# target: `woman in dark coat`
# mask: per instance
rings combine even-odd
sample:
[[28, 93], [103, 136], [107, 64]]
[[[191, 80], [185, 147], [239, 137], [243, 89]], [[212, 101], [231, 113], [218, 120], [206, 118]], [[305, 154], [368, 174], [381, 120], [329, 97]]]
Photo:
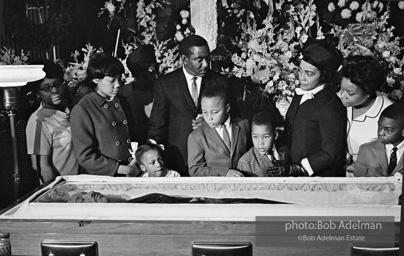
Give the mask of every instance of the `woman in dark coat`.
[[141, 45], [130, 53], [126, 61], [128, 68], [132, 75], [134, 80], [120, 88], [119, 94], [127, 100], [130, 114], [132, 119], [136, 124], [134, 129], [131, 130], [131, 135], [139, 144], [143, 144], [147, 142], [147, 136], [149, 120], [149, 113], [147, 113], [145, 108], [153, 102], [153, 86], [156, 79], [157, 69], [157, 65], [154, 48], [152, 45]]
[[336, 81], [336, 73], [342, 62], [342, 54], [323, 40], [317, 40], [308, 38], [301, 51], [303, 58], [301, 62], [299, 74], [300, 88], [295, 89], [297, 90], [286, 115], [285, 128], [286, 145], [282, 148], [290, 157], [290, 162], [283, 170], [283, 176], [313, 176], [334, 177], [345, 176], [345, 172], [343, 166], [345, 162], [346, 120], [346, 109], [341, 103], [333, 88], [333, 86]]

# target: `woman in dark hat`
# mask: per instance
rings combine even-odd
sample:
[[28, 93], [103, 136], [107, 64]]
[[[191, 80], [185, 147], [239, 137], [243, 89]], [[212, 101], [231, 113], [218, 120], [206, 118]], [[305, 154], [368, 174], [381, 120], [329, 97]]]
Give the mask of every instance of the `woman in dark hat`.
[[285, 126], [285, 135], [286, 141], [283, 150], [288, 157], [288, 164], [282, 168], [283, 176], [316, 176], [331, 177], [346, 176], [343, 167], [345, 160], [346, 122], [346, 109], [342, 104], [335, 92], [336, 73], [343, 60], [341, 53], [325, 41], [308, 38], [301, 51], [303, 58], [300, 64], [299, 78], [300, 86], [297, 90], [286, 115]]
[[136, 131], [131, 131], [135, 140], [141, 144], [146, 143], [147, 139], [148, 126], [149, 122], [149, 114], [146, 113], [146, 107], [153, 102], [153, 86], [156, 79], [157, 67], [154, 48], [152, 45], [141, 45], [130, 53], [126, 61], [128, 67], [134, 79], [134, 81], [121, 87], [119, 94], [125, 98], [129, 104], [130, 112], [134, 121], [136, 122]]

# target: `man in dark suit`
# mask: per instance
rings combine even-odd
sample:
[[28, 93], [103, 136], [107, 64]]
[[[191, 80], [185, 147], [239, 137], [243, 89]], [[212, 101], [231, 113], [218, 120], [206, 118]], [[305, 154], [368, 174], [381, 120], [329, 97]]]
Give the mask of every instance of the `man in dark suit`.
[[[203, 38], [196, 35], [190, 35], [181, 42], [179, 49], [182, 59], [183, 67], [176, 70], [158, 79], [154, 87], [154, 101], [150, 119], [148, 137], [160, 143], [165, 144], [166, 148], [165, 162], [167, 167], [178, 172], [183, 176], [189, 176], [187, 168], [187, 142], [188, 136], [193, 130], [199, 126], [202, 120], [201, 114], [200, 101], [202, 91], [207, 87], [214, 85], [222, 85], [227, 87], [227, 78], [210, 70], [209, 65], [210, 50], [207, 41]], [[234, 102], [232, 108], [236, 108]]]

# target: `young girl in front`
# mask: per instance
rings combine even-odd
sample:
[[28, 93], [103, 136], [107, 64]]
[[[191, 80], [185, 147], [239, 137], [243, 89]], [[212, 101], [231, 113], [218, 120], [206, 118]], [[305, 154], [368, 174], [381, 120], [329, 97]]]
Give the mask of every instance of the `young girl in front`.
[[179, 173], [175, 171], [167, 169], [164, 165], [164, 162], [162, 156], [163, 150], [161, 146], [153, 143], [149, 142], [141, 146], [137, 149], [135, 154], [137, 162], [143, 172], [144, 172], [140, 177], [180, 177]]

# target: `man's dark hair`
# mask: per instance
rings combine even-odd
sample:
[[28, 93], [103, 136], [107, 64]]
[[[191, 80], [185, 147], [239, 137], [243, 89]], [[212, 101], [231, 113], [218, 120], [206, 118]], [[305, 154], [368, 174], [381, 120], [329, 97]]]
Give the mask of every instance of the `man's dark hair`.
[[198, 47], [203, 46], [207, 46], [208, 48], [208, 44], [207, 42], [203, 37], [196, 35], [189, 35], [182, 40], [179, 46], [179, 52], [181, 55], [188, 56], [191, 54], [190, 48], [197, 46]]

